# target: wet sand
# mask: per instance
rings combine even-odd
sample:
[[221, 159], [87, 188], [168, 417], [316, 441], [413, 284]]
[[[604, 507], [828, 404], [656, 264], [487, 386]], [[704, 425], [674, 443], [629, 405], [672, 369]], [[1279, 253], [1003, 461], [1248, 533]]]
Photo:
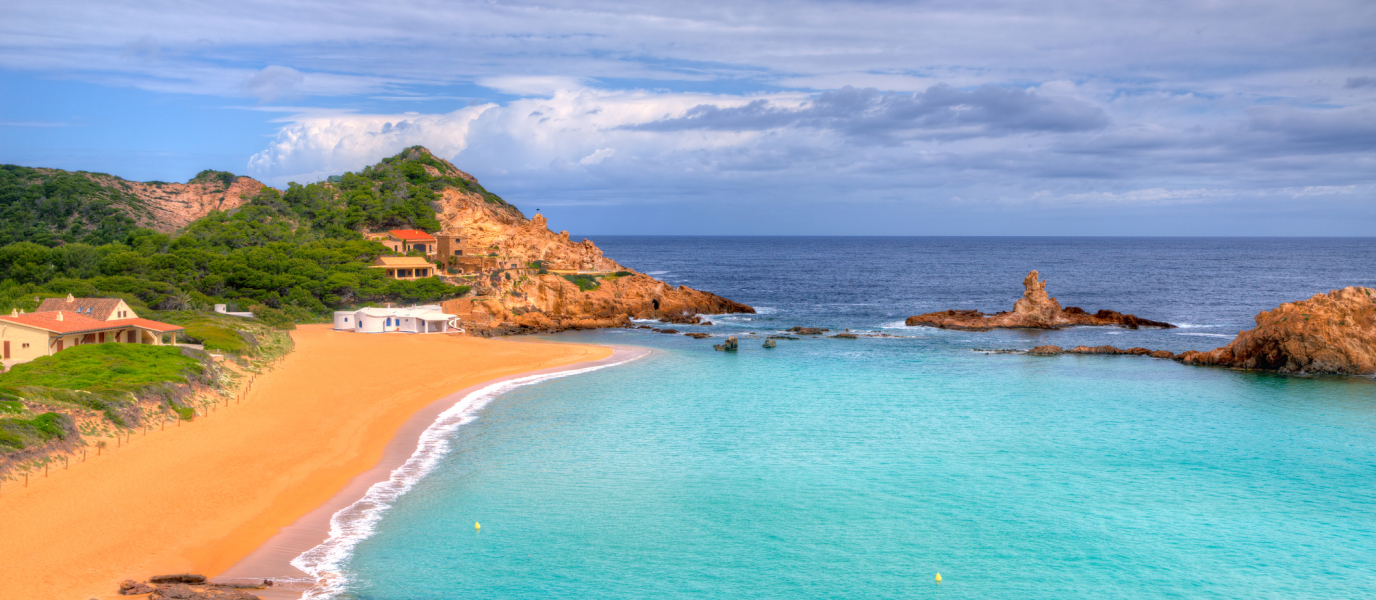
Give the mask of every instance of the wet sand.
[[8, 482], [0, 493], [0, 590], [14, 598], [117, 598], [116, 585], [122, 579], [142, 579], [157, 573], [186, 572], [220, 575], [290, 525], [336, 498], [360, 475], [380, 465], [408, 422], [454, 392], [503, 377], [610, 357], [612, 349], [585, 345], [528, 343], [437, 335], [363, 334], [331, 331], [328, 325], [312, 325], [293, 332], [296, 348], [275, 370], [259, 377], [248, 399], [181, 426], [133, 438], [129, 444], [34, 481], [28, 489]]

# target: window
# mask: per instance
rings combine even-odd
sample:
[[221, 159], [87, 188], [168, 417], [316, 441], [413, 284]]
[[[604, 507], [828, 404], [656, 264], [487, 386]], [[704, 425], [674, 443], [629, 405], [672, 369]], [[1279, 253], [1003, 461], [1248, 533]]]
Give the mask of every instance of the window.
[[26, 349], [30, 347], [30, 344], [28, 343], [22, 343], [22, 348]]

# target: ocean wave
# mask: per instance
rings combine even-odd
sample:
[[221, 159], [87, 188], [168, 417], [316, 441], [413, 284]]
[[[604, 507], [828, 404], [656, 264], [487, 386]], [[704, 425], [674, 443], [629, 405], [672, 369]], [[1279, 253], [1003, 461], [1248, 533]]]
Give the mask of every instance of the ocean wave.
[[655, 275], [663, 275], [671, 272], [666, 270], [662, 270], [660, 271], [654, 271], [646, 272], [643, 274], [652, 276]]
[[1201, 324], [1181, 323], [1177, 324], [1177, 328], [1185, 329], [1202, 328], [1213, 328], [1223, 326], [1217, 324], [1209, 325]]
[[1176, 335], [1189, 336], [1214, 337], [1224, 338], [1228, 338], [1233, 337], [1225, 334], [1203, 333], [1186, 333], [1182, 332], [1180, 333], [1176, 333]]
[[912, 327], [908, 326], [905, 319], [891, 322], [883, 323], [878, 326], [882, 329], [911, 329]]
[[393, 470], [389, 478], [371, 486], [361, 499], [333, 514], [328, 539], [293, 559], [290, 564], [313, 577], [313, 586], [302, 595], [302, 600], [330, 599], [343, 591], [350, 578], [341, 568], [356, 546], [375, 532], [375, 525], [398, 498], [410, 490], [434, 468], [450, 449], [448, 439], [459, 427], [476, 419], [479, 411], [495, 398], [516, 388], [564, 377], [586, 373], [630, 362], [646, 355], [639, 354], [621, 362], [560, 372], [521, 377], [488, 385], [465, 396], [439, 416], [421, 435], [416, 449], [404, 464]]

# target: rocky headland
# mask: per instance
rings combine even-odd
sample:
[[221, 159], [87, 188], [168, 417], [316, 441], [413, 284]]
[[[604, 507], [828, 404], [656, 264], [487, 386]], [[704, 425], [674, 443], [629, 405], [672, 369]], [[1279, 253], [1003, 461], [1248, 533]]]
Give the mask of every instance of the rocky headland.
[[1174, 328], [1172, 324], [1150, 320], [1110, 310], [1102, 310], [1092, 314], [1078, 307], [1062, 308], [1056, 299], [1048, 296], [1045, 288], [1047, 281], [1039, 278], [1039, 271], [1033, 270], [1023, 280], [1025, 290], [1022, 298], [1015, 302], [1014, 309], [993, 314], [986, 314], [976, 310], [947, 310], [909, 317], [905, 322], [907, 326], [921, 326], [970, 331], [986, 331], [994, 329], [1055, 329], [1074, 326], [1114, 326], [1136, 329], [1141, 327]]
[[1206, 352], [1187, 351], [1177, 355], [1169, 351], [1140, 348], [1121, 349], [1110, 346], [1063, 348], [1049, 345], [1033, 348], [1027, 354], [1041, 356], [1066, 354], [1141, 355], [1174, 360], [1187, 364], [1270, 371], [1287, 374], [1376, 375], [1376, 288], [1348, 287], [1313, 296], [1307, 300], [1283, 304], [1275, 309], [1259, 313], [1255, 318], [1256, 328], [1242, 332], [1228, 345]]
[[[473, 286], [477, 296], [446, 303], [445, 310], [460, 315], [468, 332], [483, 336], [631, 326], [631, 319], [651, 319], [669, 323], [704, 324], [700, 315], [756, 312], [752, 307], [703, 291], [668, 284], [628, 268], [605, 256], [591, 240], [573, 241], [567, 231], [552, 232], [544, 214], [528, 218], [514, 206], [473, 190], [451, 188], [444, 190], [434, 209], [444, 231], [462, 235], [469, 251], [490, 257], [498, 268], [484, 270], [480, 278], [453, 281]], [[478, 183], [474, 177], [419, 147], [411, 151], [425, 154], [445, 171], [436, 173]]]
[[1275, 309], [1259, 313], [1255, 318], [1256, 327], [1241, 333], [1228, 345], [1206, 352], [1186, 351], [1175, 359], [1190, 364], [1276, 371], [1281, 373], [1369, 375], [1376, 374], [1376, 288], [1348, 287], [1313, 296], [1307, 300], [1283, 304]]

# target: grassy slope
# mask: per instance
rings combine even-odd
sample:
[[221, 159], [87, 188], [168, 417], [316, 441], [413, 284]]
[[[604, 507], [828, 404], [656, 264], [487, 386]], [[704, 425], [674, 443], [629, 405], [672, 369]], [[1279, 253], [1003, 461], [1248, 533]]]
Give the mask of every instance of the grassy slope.
[[154, 384], [167, 382], [186, 383], [188, 372], [200, 373], [204, 367], [197, 359], [184, 355], [178, 347], [135, 344], [104, 343], [80, 345], [51, 356], [41, 357], [32, 362], [16, 365], [8, 372], [0, 375], [0, 389], [31, 386], [90, 391], [133, 391]]

